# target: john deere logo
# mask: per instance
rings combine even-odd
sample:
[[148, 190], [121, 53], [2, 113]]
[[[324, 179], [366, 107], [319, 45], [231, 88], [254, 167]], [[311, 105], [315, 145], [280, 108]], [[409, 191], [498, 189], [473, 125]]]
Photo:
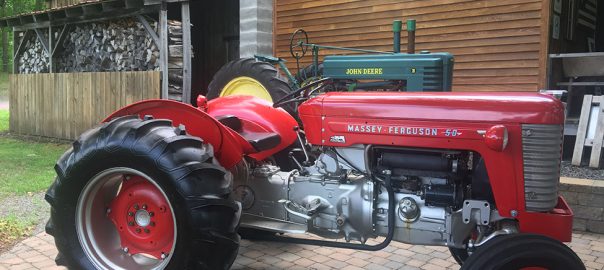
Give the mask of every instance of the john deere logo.
[[351, 69], [347, 69], [345, 74], [348, 75], [379, 75], [383, 74], [383, 69], [381, 68], [349, 68]]
[[410, 70], [411, 74], [415, 74], [416, 72], [416, 68], [411, 68]]

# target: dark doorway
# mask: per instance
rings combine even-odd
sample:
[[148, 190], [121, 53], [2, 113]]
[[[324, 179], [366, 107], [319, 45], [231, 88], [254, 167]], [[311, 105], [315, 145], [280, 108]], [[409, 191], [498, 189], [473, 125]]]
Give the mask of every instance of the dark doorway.
[[195, 57], [192, 62], [192, 94], [193, 104], [198, 94], [206, 94], [206, 90], [214, 74], [225, 64], [229, 61], [239, 58], [239, 0], [223, 0], [219, 1], [191, 1], [192, 43]]

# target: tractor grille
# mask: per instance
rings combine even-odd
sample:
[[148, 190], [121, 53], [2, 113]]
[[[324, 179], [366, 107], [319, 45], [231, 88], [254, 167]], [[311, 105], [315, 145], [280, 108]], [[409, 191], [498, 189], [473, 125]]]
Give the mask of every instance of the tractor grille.
[[440, 65], [436, 66], [430, 66], [424, 67], [424, 74], [423, 91], [443, 91], [443, 67]]
[[526, 210], [544, 212], [552, 210], [557, 205], [562, 139], [562, 125], [522, 125], [522, 136], [525, 192]]

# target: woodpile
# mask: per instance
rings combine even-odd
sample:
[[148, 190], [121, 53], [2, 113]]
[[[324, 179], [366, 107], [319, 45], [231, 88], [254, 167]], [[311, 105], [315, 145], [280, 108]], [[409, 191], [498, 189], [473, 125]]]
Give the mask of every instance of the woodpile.
[[132, 19], [125, 19], [109, 22], [101, 23], [79, 24], [74, 26], [63, 43], [63, 51], [57, 59], [57, 71], [62, 72], [95, 72], [104, 71], [108, 72], [127, 71], [138, 71], [159, 70], [159, 49], [148, 34], [141, 23]]
[[[160, 54], [158, 46], [147, 32], [141, 22], [135, 19], [122, 19], [114, 21], [72, 25], [67, 35], [59, 47], [53, 59], [57, 72], [63, 73], [80, 72], [107, 72], [160, 70]], [[169, 99], [182, 101], [183, 71], [183, 52], [182, 23], [178, 21], [168, 21], [169, 52], [168, 67], [169, 89]], [[19, 59], [19, 73], [42, 73], [49, 72], [49, 58], [42, 45], [35, 35], [31, 35], [25, 44], [25, 48]], [[150, 25], [157, 32], [159, 26], [157, 22], [151, 20]], [[56, 41], [58, 39], [59, 31], [53, 33]]]
[[47, 73], [49, 70], [49, 64], [48, 55], [45, 50], [42, 44], [35, 35], [31, 35], [24, 43], [25, 49], [23, 53], [19, 56], [18, 61], [18, 69], [19, 73], [25, 74], [38, 73]]

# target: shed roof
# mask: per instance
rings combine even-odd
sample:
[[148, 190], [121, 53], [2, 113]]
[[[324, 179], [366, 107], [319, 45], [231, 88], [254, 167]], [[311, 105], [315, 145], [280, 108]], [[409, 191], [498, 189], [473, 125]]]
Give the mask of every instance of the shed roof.
[[86, 22], [92, 20], [99, 20], [105, 18], [113, 18], [128, 15], [144, 14], [158, 11], [158, 5], [162, 0], [81, 0], [79, 3], [38, 11], [20, 14], [8, 17], [0, 18], [0, 27], [13, 27], [18, 30], [30, 29], [48, 27], [54, 25], [60, 25], [73, 23]]

